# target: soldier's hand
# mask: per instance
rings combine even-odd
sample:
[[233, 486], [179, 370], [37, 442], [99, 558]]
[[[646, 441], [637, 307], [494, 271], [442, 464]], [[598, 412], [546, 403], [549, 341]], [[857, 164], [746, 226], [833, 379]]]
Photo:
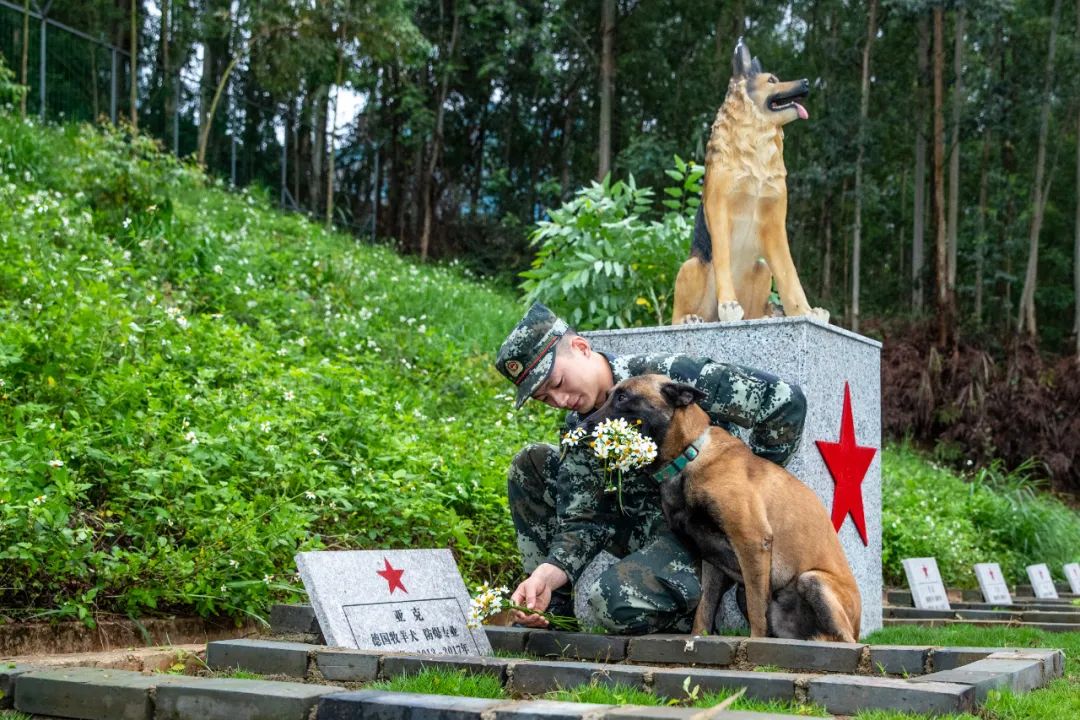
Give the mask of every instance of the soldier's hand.
[[[537, 567], [527, 580], [521, 583], [512, 595], [511, 600], [514, 604], [525, 607], [540, 613], [544, 612], [550, 604], [552, 592], [568, 582], [568, 578], [565, 572], [556, 566], [545, 563]], [[526, 613], [515, 609], [512, 613], [512, 621], [528, 627], [547, 627], [549, 623], [542, 615]]]

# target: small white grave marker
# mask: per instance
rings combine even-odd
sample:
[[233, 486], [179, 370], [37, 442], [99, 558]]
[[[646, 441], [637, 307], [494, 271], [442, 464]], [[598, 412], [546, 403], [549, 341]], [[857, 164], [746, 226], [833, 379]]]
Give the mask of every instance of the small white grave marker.
[[939, 571], [934, 558], [914, 558], [902, 560], [902, 562], [916, 608], [923, 609], [938, 609], [947, 610], [951, 609]]
[[490, 655], [492, 651], [484, 630], [467, 628], [470, 597], [450, 550], [329, 551], [306, 552], [295, 555], [298, 568], [327, 645], [385, 652]]
[[1068, 580], [1072, 593], [1076, 594], [1080, 594], [1080, 563], [1070, 563], [1064, 565], [1064, 571]]
[[1036, 598], [1058, 598], [1052, 577], [1046, 563], [1027, 566], [1027, 572]]
[[1010, 593], [998, 563], [978, 563], [973, 566], [984, 598], [987, 603], [1011, 605], [1012, 601]]

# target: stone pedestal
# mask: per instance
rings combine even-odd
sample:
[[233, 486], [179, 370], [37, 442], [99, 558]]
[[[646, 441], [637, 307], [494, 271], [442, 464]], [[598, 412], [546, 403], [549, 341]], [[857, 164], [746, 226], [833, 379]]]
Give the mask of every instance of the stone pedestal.
[[[802, 443], [786, 468], [814, 490], [831, 516], [838, 485], [833, 473], [849, 476], [841, 479], [848, 489], [836, 496], [846, 508], [861, 497], [866, 533], [865, 544], [850, 513], [844, 513], [838, 535], [859, 586], [862, 602], [861, 631], [863, 635], [882, 627], [881, 506], [881, 406], [880, 343], [844, 329], [800, 317], [606, 331], [584, 333], [598, 350], [617, 355], [649, 353], [681, 353], [762, 370], [799, 385], [806, 397], [808, 407]], [[870, 452], [858, 448], [873, 448], [873, 457], [860, 481], [859, 457], [866, 458]], [[846, 406], [850, 408], [854, 438], [842, 431]], [[825, 454], [831, 455], [832, 472], [826, 463]], [[834, 444], [820, 448], [818, 441]], [[845, 402], [845, 386], [851, 399]]]

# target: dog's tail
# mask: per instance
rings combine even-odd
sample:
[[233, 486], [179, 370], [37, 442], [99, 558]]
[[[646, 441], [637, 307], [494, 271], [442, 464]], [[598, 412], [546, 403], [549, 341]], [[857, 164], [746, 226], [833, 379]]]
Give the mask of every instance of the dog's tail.
[[697, 257], [703, 262], [707, 263], [711, 262], [712, 256], [712, 251], [711, 238], [705, 218], [703, 205], [699, 205], [696, 216], [690, 254], [691, 257]]

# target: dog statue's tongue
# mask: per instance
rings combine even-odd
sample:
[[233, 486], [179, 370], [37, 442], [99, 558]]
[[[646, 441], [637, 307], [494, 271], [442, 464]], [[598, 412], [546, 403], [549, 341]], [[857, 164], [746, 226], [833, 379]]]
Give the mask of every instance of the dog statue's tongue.
[[799, 103], [795, 102], [794, 104], [800, 119], [808, 119], [809, 116], [807, 110]]

